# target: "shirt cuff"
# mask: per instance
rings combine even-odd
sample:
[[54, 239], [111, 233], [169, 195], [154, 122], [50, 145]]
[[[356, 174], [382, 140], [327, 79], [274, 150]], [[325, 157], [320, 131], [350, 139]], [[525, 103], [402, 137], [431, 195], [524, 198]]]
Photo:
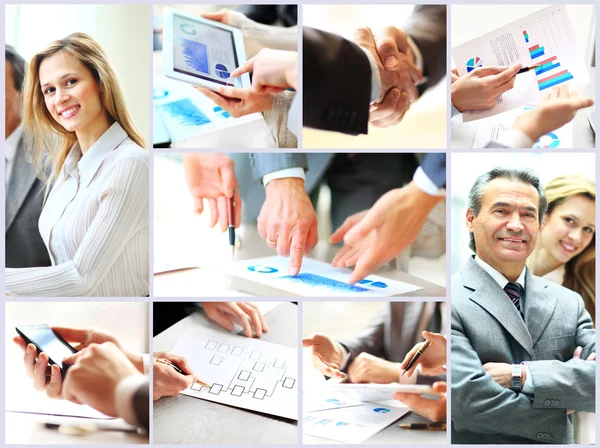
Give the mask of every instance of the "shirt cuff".
[[376, 61], [374, 57], [369, 50], [361, 47], [367, 56], [371, 69], [371, 104], [375, 102], [379, 98], [381, 91], [381, 83], [379, 69]]
[[526, 380], [522, 388], [522, 392], [528, 395], [534, 395], [535, 393], [535, 388], [533, 378], [531, 374], [530, 370], [526, 363], [524, 365], [526, 373]]
[[300, 112], [299, 110], [300, 106], [300, 100], [298, 99], [299, 95], [294, 95], [290, 108], [288, 112], [288, 122], [287, 126], [291, 133], [298, 137], [299, 133], [299, 129], [298, 127]]
[[437, 187], [434, 183], [427, 175], [420, 166], [414, 173], [413, 180], [419, 189], [428, 194], [434, 196], [443, 196], [445, 193], [445, 189]]
[[263, 176], [263, 184], [265, 188], [270, 181], [283, 178], [299, 178], [305, 181], [305, 173], [303, 168], [299, 167], [292, 167], [294, 168], [289, 168], [276, 171], [269, 173]]
[[143, 369], [143, 373], [144, 375], [148, 375], [149, 373], [149, 369], [150, 363], [149, 358], [149, 354], [142, 354]]
[[341, 348], [343, 353], [343, 357], [341, 362], [340, 365], [340, 370], [344, 370], [347, 366], [350, 356], [350, 352], [341, 344], [336, 342]]
[[503, 146], [510, 148], [531, 148], [534, 142], [532, 141], [530, 137], [521, 131], [514, 129], [508, 129], [500, 135], [500, 138], [496, 142]]
[[135, 426], [140, 426], [142, 423], [137, 421], [136, 415], [133, 403], [133, 398], [136, 392], [143, 383], [147, 381], [145, 376], [140, 374], [141, 375], [132, 375], [121, 380], [116, 387], [114, 400], [115, 406], [115, 410], [118, 416], [123, 419], [128, 423]]

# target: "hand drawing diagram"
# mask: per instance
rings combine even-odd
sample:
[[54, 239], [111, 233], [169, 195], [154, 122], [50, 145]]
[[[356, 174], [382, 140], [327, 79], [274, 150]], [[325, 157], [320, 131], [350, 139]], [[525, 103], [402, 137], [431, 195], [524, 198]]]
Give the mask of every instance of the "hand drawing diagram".
[[193, 327], [188, 330], [171, 351], [186, 357], [196, 375], [202, 380], [210, 384], [210, 388], [195, 384], [182, 393], [195, 397], [294, 419], [297, 419], [297, 355], [294, 349], [267, 342], [229, 334], [223, 331]]

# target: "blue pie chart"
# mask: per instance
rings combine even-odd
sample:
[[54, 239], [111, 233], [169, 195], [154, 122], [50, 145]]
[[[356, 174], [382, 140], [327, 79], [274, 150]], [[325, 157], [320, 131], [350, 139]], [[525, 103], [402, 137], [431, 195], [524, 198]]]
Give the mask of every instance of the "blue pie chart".
[[541, 137], [536, 142], [533, 147], [537, 149], [547, 149], [554, 148], [558, 147], [560, 143], [560, 139], [558, 137], [555, 133], [551, 132]]
[[372, 410], [377, 413], [383, 413], [383, 414], [391, 412], [390, 411], [390, 409], [386, 408], [376, 408]]
[[482, 62], [480, 58], [479, 57], [475, 57], [470, 59], [469, 59], [466, 64], [467, 72], [470, 72], [476, 68], [481, 67], [482, 67]]
[[278, 272], [278, 269], [266, 266], [259, 265], [255, 265], [253, 266], [249, 266], [247, 269], [250, 271], [258, 273], [273, 273]]
[[185, 34], [190, 35], [192, 36], [197, 34], [197, 33], [193, 25], [185, 23], [180, 25], [180, 30]]
[[230, 77], [230, 74], [227, 68], [222, 64], [216, 64], [215, 69], [215, 71], [220, 78], [225, 79], [226, 79]]

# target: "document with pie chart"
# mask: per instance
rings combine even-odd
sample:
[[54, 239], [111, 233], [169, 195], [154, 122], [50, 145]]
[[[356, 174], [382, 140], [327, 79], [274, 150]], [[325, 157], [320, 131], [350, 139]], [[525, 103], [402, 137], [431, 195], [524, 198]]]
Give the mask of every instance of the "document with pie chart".
[[555, 6], [548, 7], [458, 46], [452, 48], [452, 56], [460, 76], [465, 75], [480, 67], [491, 66], [502, 66], [506, 67], [519, 63], [524, 67], [537, 67], [527, 72], [517, 75], [513, 89], [506, 92], [497, 99], [497, 103], [491, 110], [463, 111], [463, 121], [467, 122], [488, 117], [529, 104], [536, 104], [544, 93], [550, 92], [553, 86], [567, 85], [571, 88], [577, 88], [590, 82], [588, 71], [575, 37], [572, 25], [565, 6]]

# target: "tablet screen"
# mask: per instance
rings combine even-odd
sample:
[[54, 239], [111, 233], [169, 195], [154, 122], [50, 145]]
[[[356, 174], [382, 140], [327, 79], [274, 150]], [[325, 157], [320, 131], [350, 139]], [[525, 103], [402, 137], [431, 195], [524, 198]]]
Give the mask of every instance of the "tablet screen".
[[228, 79], [231, 72], [238, 67], [238, 59], [235, 49], [233, 32], [227, 30], [191, 20], [178, 15], [173, 14], [173, 34], [174, 54], [173, 59], [174, 71], [223, 85], [234, 85], [238, 83]]

